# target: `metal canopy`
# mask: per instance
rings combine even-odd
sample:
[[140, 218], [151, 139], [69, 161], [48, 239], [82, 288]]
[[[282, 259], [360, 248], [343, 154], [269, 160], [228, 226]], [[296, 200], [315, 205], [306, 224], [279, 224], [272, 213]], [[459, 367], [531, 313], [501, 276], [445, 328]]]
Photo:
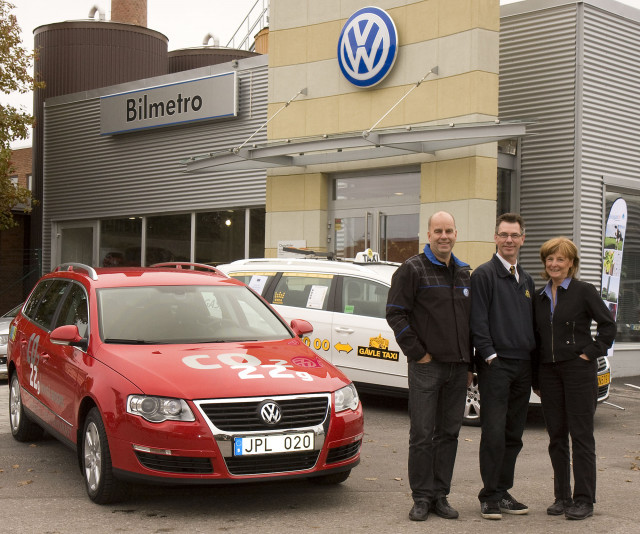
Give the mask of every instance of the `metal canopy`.
[[196, 173], [214, 170], [234, 170], [265, 169], [273, 167], [304, 167], [312, 165], [357, 161], [420, 153], [433, 154], [438, 151], [495, 142], [505, 139], [523, 136], [526, 131], [525, 124], [520, 122], [502, 123], [497, 121], [490, 123], [478, 123], [428, 127], [424, 126], [368, 131], [357, 133], [328, 135], [295, 139], [289, 139], [256, 144], [191, 157], [180, 162], [186, 166], [186, 172]]

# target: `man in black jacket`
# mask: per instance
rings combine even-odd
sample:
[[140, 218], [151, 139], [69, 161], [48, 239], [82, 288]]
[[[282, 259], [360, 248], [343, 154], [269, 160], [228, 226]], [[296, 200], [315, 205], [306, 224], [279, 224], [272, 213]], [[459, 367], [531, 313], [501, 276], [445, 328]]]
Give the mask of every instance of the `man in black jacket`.
[[533, 279], [517, 262], [518, 253], [524, 241], [524, 223], [520, 214], [506, 213], [497, 218], [494, 238], [498, 251], [490, 261], [478, 267], [472, 275], [472, 301], [471, 326], [477, 368], [481, 407], [480, 415], [482, 428], [479, 459], [483, 487], [479, 494], [482, 518], [501, 519], [503, 513], [526, 514], [529, 508], [511, 496], [508, 490], [512, 488], [517, 457], [522, 447], [522, 435], [525, 427], [532, 380], [531, 354], [535, 349], [532, 302], [535, 289]]
[[408, 360], [410, 430], [408, 473], [414, 504], [409, 514], [410, 520], [425, 521], [431, 510], [442, 518], [455, 519], [460, 514], [448, 504], [448, 498], [466, 399], [466, 391], [472, 376], [469, 371], [472, 351], [469, 328], [470, 300], [470, 283], [469, 266], [456, 258], [451, 252], [458, 236], [453, 216], [446, 212], [438, 212], [429, 217], [428, 243], [422, 253], [407, 259], [394, 274], [388, 297], [386, 317], [400, 347]]

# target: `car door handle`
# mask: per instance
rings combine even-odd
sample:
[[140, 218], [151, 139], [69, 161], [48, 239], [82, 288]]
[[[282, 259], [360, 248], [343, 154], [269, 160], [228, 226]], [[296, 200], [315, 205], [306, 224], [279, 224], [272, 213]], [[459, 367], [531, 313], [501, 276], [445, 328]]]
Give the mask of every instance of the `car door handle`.
[[354, 332], [354, 329], [346, 327], [342, 327], [338, 326], [339, 327], [335, 327], [335, 331], [339, 333], [343, 333], [350, 334]]

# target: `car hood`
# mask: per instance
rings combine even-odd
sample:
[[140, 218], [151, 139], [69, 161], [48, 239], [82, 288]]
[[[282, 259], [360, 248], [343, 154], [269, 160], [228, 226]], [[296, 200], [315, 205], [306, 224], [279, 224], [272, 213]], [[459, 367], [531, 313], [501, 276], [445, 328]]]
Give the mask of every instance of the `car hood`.
[[296, 338], [277, 341], [242, 343], [134, 346], [130, 345], [103, 344], [93, 353], [96, 358], [125, 377], [146, 394], [194, 400], [198, 399], [266, 396], [334, 391], [351, 382], [340, 372]]

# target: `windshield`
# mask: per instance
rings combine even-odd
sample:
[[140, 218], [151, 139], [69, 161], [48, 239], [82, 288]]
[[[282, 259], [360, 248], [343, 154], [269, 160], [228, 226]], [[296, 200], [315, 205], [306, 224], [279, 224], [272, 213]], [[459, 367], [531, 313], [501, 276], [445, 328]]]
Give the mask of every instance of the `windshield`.
[[253, 293], [244, 286], [146, 286], [137, 287], [105, 288], [98, 290], [98, 301], [100, 332], [102, 340], [107, 343], [124, 344], [163, 344], [212, 343], [272, 340], [290, 338], [292, 334], [275, 314]]

